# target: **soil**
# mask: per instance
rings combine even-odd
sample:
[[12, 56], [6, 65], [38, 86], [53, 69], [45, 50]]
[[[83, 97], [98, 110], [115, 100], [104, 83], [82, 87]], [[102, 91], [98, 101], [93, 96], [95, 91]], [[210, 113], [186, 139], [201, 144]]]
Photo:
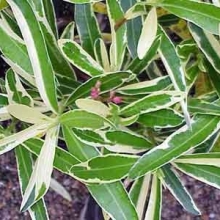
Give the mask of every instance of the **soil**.
[[[99, 212], [98, 208], [93, 200], [92, 200], [84, 186], [72, 178], [62, 174], [54, 170], [53, 177], [61, 183], [70, 194], [72, 198], [72, 202], [68, 202], [55, 192], [51, 188], [47, 194], [46, 193], [45, 199], [49, 214], [51, 220], [100, 220], [97, 213]], [[220, 220], [220, 190], [211, 187], [183, 175], [182, 176], [185, 185], [192, 195], [196, 203], [203, 214], [200, 216], [194, 216], [187, 213], [183, 210], [181, 206], [167, 190], [164, 190], [163, 195], [163, 199], [162, 220]], [[4, 155], [1, 155], [0, 160], [0, 215], [1, 220], [30, 220], [29, 213], [20, 213], [19, 209], [21, 202], [21, 197], [17, 174], [15, 157], [13, 152], [10, 152]]]

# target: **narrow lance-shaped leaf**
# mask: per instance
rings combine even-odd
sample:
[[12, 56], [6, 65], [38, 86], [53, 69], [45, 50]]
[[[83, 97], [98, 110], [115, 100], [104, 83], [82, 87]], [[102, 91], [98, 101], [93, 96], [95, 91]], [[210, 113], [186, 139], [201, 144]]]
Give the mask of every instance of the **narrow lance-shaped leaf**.
[[149, 201], [145, 215], [145, 220], [159, 220], [161, 217], [162, 199], [162, 186], [161, 182], [155, 173], [153, 176], [151, 190]]
[[197, 165], [189, 164], [177, 163], [179, 164], [174, 164], [175, 167], [186, 174], [194, 178], [207, 184], [217, 188], [220, 189], [220, 168], [218, 167], [207, 165], [201, 165], [195, 164]]
[[[53, 165], [56, 169], [66, 174], [69, 174], [69, 172], [72, 166], [81, 162], [78, 159], [68, 152], [62, 149], [63, 148], [56, 147], [56, 151]], [[34, 138], [33, 140], [33, 138], [24, 142], [22, 145], [24, 147], [29, 151], [34, 154], [34, 155], [39, 156], [40, 153], [44, 143], [44, 141], [40, 139]]]
[[16, 103], [32, 106], [34, 105], [34, 102], [32, 98], [27, 92], [21, 83], [20, 79], [19, 78], [16, 73], [14, 73], [12, 69], [9, 69], [6, 74], [6, 88], [8, 96], [8, 100], [10, 104]]
[[147, 53], [154, 41], [156, 37], [157, 31], [157, 17], [156, 8], [153, 7], [148, 14], [146, 20], [144, 21], [142, 30], [138, 44], [137, 51], [138, 57], [139, 59], [143, 59]]
[[[75, 74], [70, 64], [64, 57], [61, 52], [56, 39], [51, 30], [46, 20], [42, 22], [40, 22], [41, 28], [42, 31], [45, 39], [48, 52], [54, 71], [58, 76], [64, 76], [70, 79], [75, 79]], [[58, 79], [59, 82], [59, 77]]]
[[36, 124], [26, 129], [12, 135], [6, 137], [2, 139], [0, 139], [0, 155], [5, 153], [13, 149], [24, 142], [25, 141], [38, 135], [45, 132], [49, 124]]
[[8, 106], [7, 105], [7, 109], [9, 113], [9, 114], [18, 119], [21, 121], [28, 123], [35, 124], [40, 124], [53, 122], [53, 119], [43, 114], [35, 108], [32, 108], [28, 106], [20, 104], [12, 104]]
[[122, 145], [122, 149], [123, 147], [123, 145], [128, 146], [130, 146], [135, 149], [145, 149], [145, 150], [152, 147], [152, 143], [148, 140], [142, 136], [134, 133], [122, 131], [107, 131], [105, 135], [108, 141], [109, 140], [112, 144], [116, 144]]
[[146, 202], [149, 191], [151, 178], [151, 174], [147, 174], [147, 175], [136, 180], [133, 184], [131, 189], [129, 193], [129, 195], [132, 201], [136, 208], [139, 218], [140, 219], [142, 219], [144, 214]]
[[110, 66], [109, 58], [106, 46], [104, 41], [102, 41], [104, 40], [100, 38], [96, 40], [94, 45], [95, 49], [95, 57], [96, 59], [103, 68], [104, 68], [105, 72], [110, 72], [111, 69]]
[[138, 220], [138, 216], [133, 205], [130, 200], [128, 195], [121, 182], [116, 182], [118, 183], [102, 184], [93, 184], [88, 187], [90, 192], [99, 205], [103, 208], [104, 211], [108, 213], [108, 214], [112, 219], [119, 220]]
[[166, 108], [173, 105], [178, 102], [179, 102], [183, 99], [182, 94], [183, 93], [172, 91], [166, 91], [162, 92], [158, 92], [152, 93], [152, 94], [130, 104], [121, 109], [120, 115], [131, 116], [137, 114], [142, 114], [151, 112]]
[[83, 110], [99, 115], [103, 117], [108, 117], [106, 116], [110, 115], [110, 108], [105, 105], [105, 104], [100, 101], [98, 101], [91, 99], [77, 99], [75, 103], [77, 107]]
[[145, 70], [153, 60], [157, 54], [157, 52], [160, 46], [161, 42], [161, 36], [158, 36], [154, 41], [146, 54], [143, 58], [144, 59], [140, 59], [137, 57], [131, 62], [127, 68], [129, 70], [133, 73], [138, 74], [139, 74]]
[[126, 47], [126, 28], [125, 24], [124, 24], [117, 29], [115, 25], [118, 24], [116, 23], [122, 19], [123, 19], [124, 15], [118, 0], [108, 0], [106, 1], [108, 14], [110, 22], [112, 38], [112, 43], [110, 49], [110, 53], [111, 67], [112, 71], [117, 71], [121, 68], [124, 57], [124, 55]]
[[105, 118], [93, 113], [82, 110], [73, 110], [68, 112], [67, 112], [60, 116], [59, 120], [61, 124], [71, 127], [73, 127], [81, 129], [99, 129], [105, 126], [106, 123], [111, 124], [111, 122], [106, 119]]
[[33, 7], [34, 11], [36, 11], [37, 15], [40, 19], [39, 18], [39, 22], [40, 20], [48, 23], [51, 30], [52, 30], [53, 34], [56, 38], [56, 40], [58, 36], [56, 24], [55, 13], [53, 5], [53, 1], [51, 0], [42, 0], [36, 1], [32, 0], [28, 0], [29, 2]]
[[187, 211], [195, 215], [199, 215], [200, 213], [200, 212], [186, 188], [183, 185], [178, 177], [178, 175], [175, 171], [175, 170], [170, 167], [172, 166], [167, 165], [162, 168], [163, 174], [163, 180], [165, 184], [165, 185], [184, 208]]
[[209, 152], [211, 153], [204, 153], [194, 154], [190, 154], [184, 155], [175, 160], [175, 163], [184, 163], [193, 164], [204, 165], [208, 165], [220, 167], [220, 154], [218, 153], [213, 153]]
[[199, 115], [193, 118], [192, 128], [190, 129], [185, 125], [170, 136], [160, 145], [154, 148], [141, 157], [137, 162], [132, 168], [130, 172], [130, 177], [135, 178], [144, 175], [144, 174], [156, 169], [169, 162], [174, 160], [176, 158], [205, 141], [214, 133], [220, 128], [220, 122], [218, 116], [203, 115]]
[[150, 94], [150, 93], [159, 91], [164, 90], [169, 86], [171, 85], [171, 81], [169, 76], [165, 76], [161, 77], [158, 77], [152, 80], [140, 82], [121, 87], [116, 91], [118, 92], [127, 95], [133, 95], [146, 94]]
[[220, 106], [213, 103], [210, 103], [200, 99], [197, 99], [193, 98], [195, 99], [190, 99], [188, 103], [188, 108], [190, 112], [195, 113], [203, 114], [216, 115], [220, 116]]
[[[127, 39], [128, 45], [127, 45], [131, 55], [133, 58], [137, 57], [137, 48], [138, 42], [141, 32], [141, 28], [142, 22], [140, 17], [139, 17], [132, 19], [126, 22], [127, 28]], [[125, 0], [120, 0], [121, 6], [125, 12], [130, 8], [136, 3], [136, 0], [129, 0], [123, 1]]]
[[166, 128], [178, 126], [184, 122], [184, 120], [183, 116], [176, 111], [172, 109], [163, 109], [161, 110], [144, 114], [140, 115], [139, 119], [138, 117], [138, 122], [142, 124], [147, 127], [160, 128]]
[[[133, 164], [137, 161], [138, 157], [136, 156], [122, 155], [121, 153], [120, 155], [114, 154], [108, 154], [108, 155], [96, 157], [90, 160], [80, 164], [74, 165], [70, 171], [71, 174], [77, 179], [83, 182], [90, 183], [106, 183], [115, 182], [124, 178], [125, 178]], [[114, 173], [110, 171], [114, 170]]]
[[40, 199], [44, 196], [48, 189], [50, 184], [51, 175], [53, 170], [53, 164], [55, 153], [57, 138], [58, 138], [59, 126], [51, 128], [47, 131], [47, 132], [44, 144], [41, 150], [39, 157], [38, 157], [36, 162], [27, 187], [25, 191], [21, 206], [21, 210], [24, 211], [26, 210], [34, 204]]
[[65, 28], [62, 33], [60, 37], [60, 39], [68, 39], [73, 40], [74, 38], [75, 24], [74, 22], [70, 22]]
[[18, 40], [12, 37], [5, 27], [1, 21], [0, 23], [0, 32], [1, 38], [0, 45], [0, 49], [4, 56], [9, 59], [20, 67], [20, 69], [26, 73], [31, 74], [33, 74], [33, 71], [30, 60], [29, 59], [26, 46]]
[[[17, 160], [18, 173], [20, 185], [22, 195], [23, 195], [28, 184], [28, 182], [31, 176], [32, 170], [32, 159], [31, 155], [28, 150], [23, 147], [24, 146], [20, 146], [16, 148], [16, 162]], [[44, 201], [43, 199], [41, 200], [40, 200], [29, 209], [28, 210], [30, 215], [33, 220], [38, 219], [45, 219], [45, 220], [49, 219], [49, 218]]]
[[161, 58], [170, 77], [175, 89], [181, 91], [185, 92], [186, 91], [186, 87], [183, 69], [182, 69], [180, 61], [177, 55], [177, 53], [173, 44], [163, 29], [159, 25], [158, 29], [158, 33], [161, 34], [162, 40], [161, 38], [161, 43], [160, 47], [159, 52]]
[[92, 10], [92, 4], [79, 4], [75, 5], [75, 20], [78, 32], [80, 36], [81, 44], [84, 50], [88, 52], [93, 58], [94, 56], [94, 47], [95, 41], [99, 38], [101, 38], [100, 30], [99, 29], [98, 24], [93, 11]]
[[50, 107], [53, 112], [58, 112], [58, 106], [57, 102], [55, 84], [54, 75], [51, 63], [48, 54], [43, 36], [41, 30], [40, 26], [34, 13], [31, 7], [27, 1], [11, 0], [7, 0], [12, 9], [18, 23], [20, 27], [24, 40], [27, 44], [27, 48], [32, 65], [37, 85], [41, 96], [47, 106]]
[[[186, 89], [187, 89], [185, 79], [183, 68], [182, 69], [181, 63], [174, 46], [173, 44], [165, 32], [162, 28], [163, 27], [158, 26], [158, 33], [162, 35], [161, 45], [159, 51], [160, 56], [164, 65], [173, 84], [175, 89], [178, 91], [187, 92]], [[188, 112], [186, 103], [182, 100], [180, 103], [184, 114], [187, 125], [190, 127], [190, 116]]]
[[104, 71], [102, 67], [85, 51], [82, 47], [75, 42], [70, 40], [64, 39], [62, 39], [58, 41], [58, 43], [62, 52], [64, 56], [67, 60], [78, 68], [82, 71], [90, 76], [94, 76], [102, 74]]
[[168, 11], [182, 18], [192, 22], [212, 33], [218, 35], [219, 33], [220, 12], [220, 8], [217, 7], [211, 4], [191, 0], [185, 1], [187, 0], [179, 0], [178, 2], [174, 0], [165, 0], [156, 2], [157, 7], [162, 7]]
[[194, 39], [199, 47], [205, 55], [206, 57], [215, 69], [216, 71], [220, 73], [220, 45], [219, 41], [215, 38], [215, 36], [206, 31], [202, 29], [196, 25], [192, 23], [189, 23], [188, 26], [191, 33]]

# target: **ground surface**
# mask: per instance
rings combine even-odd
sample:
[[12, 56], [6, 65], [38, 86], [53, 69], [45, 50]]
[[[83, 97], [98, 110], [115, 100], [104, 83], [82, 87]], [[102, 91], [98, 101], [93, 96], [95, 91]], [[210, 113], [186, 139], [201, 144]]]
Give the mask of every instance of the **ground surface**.
[[[162, 218], [164, 220], [220, 220], [220, 190], [218, 190], [195, 181], [188, 177], [184, 177], [185, 186], [188, 188], [199, 207], [202, 211], [203, 215], [199, 217], [191, 216], [185, 212], [171, 194], [166, 191], [164, 191]], [[19, 208], [21, 200], [20, 192], [16, 168], [16, 163], [13, 152], [11, 152], [4, 155], [0, 156], [0, 220], [30, 220], [28, 213], [20, 214], [19, 212]], [[72, 202], [68, 202], [52, 190], [49, 191], [45, 198], [51, 220], [82, 220], [85, 218], [80, 218], [84, 205], [88, 198], [88, 194], [84, 187], [80, 184], [79, 184], [71, 178], [61, 174], [55, 171], [53, 175], [55, 179], [59, 180], [72, 196]], [[95, 220], [91, 213], [87, 217], [88, 220]], [[92, 206], [90, 210], [94, 210], [94, 206]]]

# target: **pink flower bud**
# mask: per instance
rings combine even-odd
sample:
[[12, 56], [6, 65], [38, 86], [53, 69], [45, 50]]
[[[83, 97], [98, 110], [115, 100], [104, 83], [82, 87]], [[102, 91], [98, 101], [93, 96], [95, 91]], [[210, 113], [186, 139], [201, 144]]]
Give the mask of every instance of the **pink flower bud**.
[[94, 87], [91, 89], [90, 95], [93, 99], [97, 99], [99, 96], [99, 89], [98, 89]]
[[118, 96], [116, 96], [112, 98], [112, 102], [116, 104], [118, 104], [122, 103], [122, 98]]

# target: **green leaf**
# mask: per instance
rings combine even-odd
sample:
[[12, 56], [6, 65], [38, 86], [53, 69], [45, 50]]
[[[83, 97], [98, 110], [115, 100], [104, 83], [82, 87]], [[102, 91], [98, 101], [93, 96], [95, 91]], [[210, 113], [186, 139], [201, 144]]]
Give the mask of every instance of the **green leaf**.
[[183, 98], [181, 93], [180, 92], [170, 91], [166, 91], [162, 92], [156, 92], [130, 104], [121, 109], [120, 113], [121, 115], [130, 116], [137, 114], [142, 114], [151, 112], [166, 108], [173, 105], [178, 102], [180, 102]]
[[195, 164], [197, 165], [189, 164], [184, 164], [178, 163], [180, 164], [175, 164], [175, 167], [186, 174], [194, 178], [207, 184], [217, 188], [220, 189], [220, 168], [218, 167], [207, 165], [201, 165]]
[[[132, 57], [133, 58], [137, 57], [137, 48], [138, 42], [141, 32], [141, 30], [142, 22], [140, 17], [138, 17], [133, 19], [132, 19], [126, 22], [127, 28], [127, 38], [128, 46], [127, 44], [130, 53]], [[124, 12], [125, 12], [130, 8], [136, 3], [136, 0], [129, 0], [123, 1], [125, 0], [120, 0], [121, 7], [123, 8]]]
[[0, 155], [5, 153], [13, 149], [24, 142], [25, 141], [38, 135], [46, 131], [49, 124], [37, 124], [28, 128], [17, 133], [11, 135], [4, 138], [0, 139]]
[[196, 147], [194, 152], [195, 154], [198, 153], [203, 153], [210, 152], [213, 148], [218, 140], [220, 133], [218, 132], [216, 132], [216, 133], [212, 135], [209, 139], [200, 145]]
[[105, 74], [104, 74], [101, 76], [97, 76], [90, 79], [80, 86], [72, 93], [67, 101], [67, 105], [73, 104], [77, 99], [81, 98], [85, 98], [90, 96], [91, 90], [95, 86], [97, 82], [100, 82], [101, 86], [100, 87], [100, 94], [113, 90], [120, 86], [124, 83], [130, 81], [134, 76], [131, 72], [127, 71], [128, 72], [116, 72]]
[[163, 174], [163, 180], [165, 184], [165, 185], [173, 195], [176, 198], [186, 211], [195, 215], [199, 215], [201, 214], [200, 212], [186, 188], [183, 185], [177, 174], [174, 169], [171, 168], [171, 166], [167, 165], [162, 168]]
[[163, 109], [161, 110], [144, 114], [140, 115], [137, 121], [147, 127], [160, 128], [168, 128], [177, 126], [183, 123], [184, 121], [183, 117], [177, 111], [170, 109]]
[[[118, 155], [114, 154], [107, 154], [109, 155], [95, 157], [90, 160], [80, 164], [74, 165], [70, 171], [73, 176], [77, 179], [84, 182], [89, 183], [106, 183], [115, 182], [122, 179], [126, 177], [130, 169], [134, 164], [137, 160], [138, 158], [137, 156], [121, 155], [123, 154]], [[115, 171], [113, 172], [110, 171]]]
[[83, 110], [72, 110], [65, 113], [60, 116], [59, 121], [60, 123], [69, 127], [73, 127], [81, 129], [97, 129], [101, 128], [105, 126], [106, 122], [108, 123], [107, 119], [93, 113], [88, 112]]
[[53, 5], [53, 1], [51, 0], [41, 0], [37, 1], [33, 0], [28, 0], [31, 5], [33, 6], [33, 10], [37, 13], [39, 17], [39, 21], [45, 22], [49, 24], [48, 28], [52, 30], [54, 36], [57, 38], [58, 36], [56, 22], [55, 13]]
[[110, 110], [105, 104], [100, 101], [98, 101], [90, 99], [77, 99], [75, 103], [77, 107], [83, 110], [99, 115], [103, 117], [108, 117], [106, 116], [110, 115]]
[[152, 80], [140, 82], [132, 84], [122, 87], [121, 87], [116, 91], [122, 94], [129, 95], [135, 95], [150, 94], [150, 93], [159, 91], [164, 90], [171, 85], [170, 77], [168, 76], [161, 76], [163, 77], [159, 77]]
[[194, 24], [190, 23], [188, 25], [191, 33], [193, 37], [197, 44], [204, 54], [209, 61], [215, 69], [216, 71], [220, 73], [220, 45], [218, 41], [215, 37], [215, 36], [202, 29]]
[[112, 219], [119, 220], [138, 220], [138, 217], [134, 207], [130, 200], [128, 195], [121, 182], [115, 182], [117, 183], [103, 184], [93, 184], [88, 186], [89, 191], [97, 202], [103, 209]]
[[188, 101], [188, 108], [191, 113], [199, 114], [203, 114], [216, 115], [220, 116], [220, 106], [213, 103], [210, 103], [200, 99], [193, 98]]
[[92, 10], [92, 4], [79, 4], [75, 5], [75, 20], [78, 32], [80, 37], [82, 48], [87, 52], [94, 58], [94, 49], [95, 41], [99, 38], [101, 38], [100, 30], [99, 29], [98, 24], [93, 11]]
[[161, 39], [160, 34], [154, 41], [146, 54], [141, 60], [137, 57], [131, 62], [127, 68], [129, 70], [133, 73], [138, 74], [139, 74], [144, 71], [153, 60], [155, 57], [159, 48], [161, 43]]
[[148, 140], [142, 136], [134, 133], [123, 131], [107, 131], [105, 135], [108, 140], [113, 144], [118, 145], [122, 145], [121, 147], [123, 148], [123, 145], [128, 146], [130, 146], [135, 149], [148, 149], [152, 147], [152, 143]]
[[[28, 184], [28, 182], [31, 176], [32, 170], [32, 164], [33, 166], [32, 158], [29, 152], [22, 146], [18, 146], [16, 149], [16, 158], [18, 170], [18, 174], [20, 185], [22, 195], [23, 195]], [[36, 219], [45, 219], [45, 220], [49, 219], [49, 218], [44, 201], [43, 199], [41, 200], [40, 200], [35, 204], [28, 210], [31, 217], [31, 219], [35, 220]]]
[[104, 40], [100, 38], [96, 40], [94, 45], [95, 53], [95, 57], [96, 59], [103, 68], [104, 68], [105, 72], [110, 72], [111, 68], [110, 67], [109, 59], [107, 49], [104, 41], [102, 41]]
[[[79, 163], [80, 161], [75, 157], [71, 154], [61, 148], [57, 147], [56, 146], [56, 151], [53, 165], [56, 169], [64, 173], [69, 175], [69, 171], [70, 171], [72, 166]], [[21, 145], [24, 147], [29, 151], [34, 154], [34, 155], [39, 156], [40, 153], [44, 143], [44, 141], [40, 139], [30, 139], [26, 141]]]
[[164, 165], [178, 157], [191, 149], [204, 142], [214, 133], [220, 128], [220, 118], [216, 116], [204, 115], [200, 115], [193, 118], [192, 126], [190, 130], [186, 125], [181, 128], [175, 132], [170, 136], [161, 144], [148, 152], [142, 156], [132, 168], [129, 174], [131, 178], [136, 178], [143, 175]]
[[151, 190], [149, 201], [147, 208], [146, 214], [145, 215], [145, 219], [148, 220], [157, 220], [161, 219], [161, 215], [162, 201], [162, 185], [158, 177], [157, 177], [155, 173], [153, 176]]
[[[160, 56], [165, 67], [172, 82], [175, 89], [175, 90], [185, 92], [186, 94], [187, 90], [183, 67], [182, 68], [181, 63], [174, 46], [170, 39], [163, 29], [159, 25], [158, 31], [162, 36], [161, 45], [159, 51]], [[185, 119], [189, 127], [190, 127], [190, 116], [188, 112], [186, 103], [182, 99], [181, 104], [180, 102], [185, 118]]]
[[[73, 155], [80, 161], [84, 162], [94, 157], [99, 155], [99, 152], [94, 148], [83, 143], [77, 133], [77, 135], [74, 133], [72, 129], [66, 126], [62, 126], [62, 130], [65, 141], [68, 148], [69, 152]], [[76, 131], [76, 129], [73, 130]], [[82, 133], [83, 135], [83, 132]], [[85, 141], [85, 138], [84, 139]], [[91, 140], [90, 141], [91, 143]]]
[[184, 163], [193, 164], [204, 165], [208, 165], [220, 167], [220, 153], [200, 153], [198, 154], [192, 154], [184, 155], [175, 160], [175, 163]]
[[129, 195], [132, 201], [136, 208], [139, 218], [139, 219], [143, 219], [143, 215], [145, 210], [145, 206], [146, 204], [147, 198], [149, 191], [151, 178], [151, 174], [149, 174], [136, 180], [133, 184], [129, 192]]
[[106, 0], [108, 15], [110, 23], [112, 39], [112, 43], [110, 49], [111, 71], [119, 71], [121, 68], [123, 62], [126, 46], [126, 28], [125, 24], [122, 24], [116, 31], [116, 25], [122, 18], [123, 20], [124, 15], [123, 11], [118, 0]]
[[19, 104], [13, 104], [8, 106], [7, 107], [8, 113], [14, 117], [18, 119], [27, 123], [36, 124], [52, 123], [54, 121], [51, 118], [43, 114], [35, 108], [32, 108], [25, 105]]
[[53, 112], [58, 113], [58, 107], [56, 94], [55, 83], [54, 75], [51, 63], [48, 55], [47, 50], [40, 26], [34, 13], [30, 5], [27, 1], [12, 0], [8, 0], [8, 2], [11, 7], [21, 30], [24, 40], [27, 44], [27, 48], [32, 65], [36, 81], [37, 86], [41, 96], [45, 103]]
[[153, 7], [149, 12], [143, 24], [143, 26], [142, 30], [138, 44], [137, 51], [138, 57], [139, 59], [143, 59], [146, 55], [148, 51], [152, 45], [156, 37], [157, 33], [157, 15], [156, 8]]
[[53, 170], [53, 161], [54, 161], [57, 138], [58, 138], [59, 126], [58, 126], [48, 129], [48, 130], [46, 134], [45, 140], [38, 158], [36, 162], [27, 187], [24, 194], [21, 206], [21, 210], [24, 211], [28, 209], [40, 199], [44, 196], [48, 189], [50, 184], [51, 175]]
[[60, 37], [60, 39], [68, 39], [73, 40], [75, 35], [74, 34], [75, 28], [75, 24], [73, 21], [69, 23], [65, 28], [62, 33]]
[[107, 141], [100, 135], [96, 132], [89, 130], [81, 130], [73, 128], [72, 129], [72, 130], [77, 138], [78, 140], [87, 145], [97, 147], [103, 147], [105, 145], [110, 145], [112, 144]]
[[10, 60], [20, 68], [23, 72], [34, 75], [33, 74], [33, 70], [28, 56], [27, 49], [23, 42], [14, 37], [5, 27], [1, 21], [0, 24], [0, 34], [1, 38], [0, 45], [0, 49], [3, 54], [6, 58]]
[[7, 95], [3, 94], [0, 93], [0, 107], [2, 107], [8, 105], [8, 99]]
[[220, 11], [220, 9], [217, 7], [211, 4], [190, 0], [186, 1], [187, 0], [179, 0], [178, 2], [174, 0], [164, 0], [162, 1], [158, 1], [158, 5], [156, 2], [157, 7], [162, 7], [171, 13], [172, 13], [182, 18], [192, 22], [204, 29], [214, 34], [219, 34]]
[[10, 104], [17, 103], [26, 105], [30, 106], [34, 106], [34, 101], [30, 95], [27, 92], [21, 83], [20, 79], [19, 78], [16, 73], [14, 73], [12, 69], [9, 69], [6, 73], [6, 88], [8, 96], [8, 100]]
[[71, 79], [76, 79], [74, 71], [70, 64], [64, 57], [61, 52], [56, 39], [54, 35], [53, 34], [52, 30], [48, 27], [48, 23], [46, 21], [44, 22], [40, 22], [41, 29], [43, 33], [45, 40], [48, 52], [51, 62], [54, 72], [59, 76], [63, 76], [68, 77], [71, 81]]
[[80, 45], [75, 42], [71, 40], [65, 39], [60, 39], [58, 42], [60, 48], [65, 58], [71, 63], [79, 69], [85, 73], [90, 76], [95, 76], [104, 73], [104, 71], [102, 67], [83, 49]]

